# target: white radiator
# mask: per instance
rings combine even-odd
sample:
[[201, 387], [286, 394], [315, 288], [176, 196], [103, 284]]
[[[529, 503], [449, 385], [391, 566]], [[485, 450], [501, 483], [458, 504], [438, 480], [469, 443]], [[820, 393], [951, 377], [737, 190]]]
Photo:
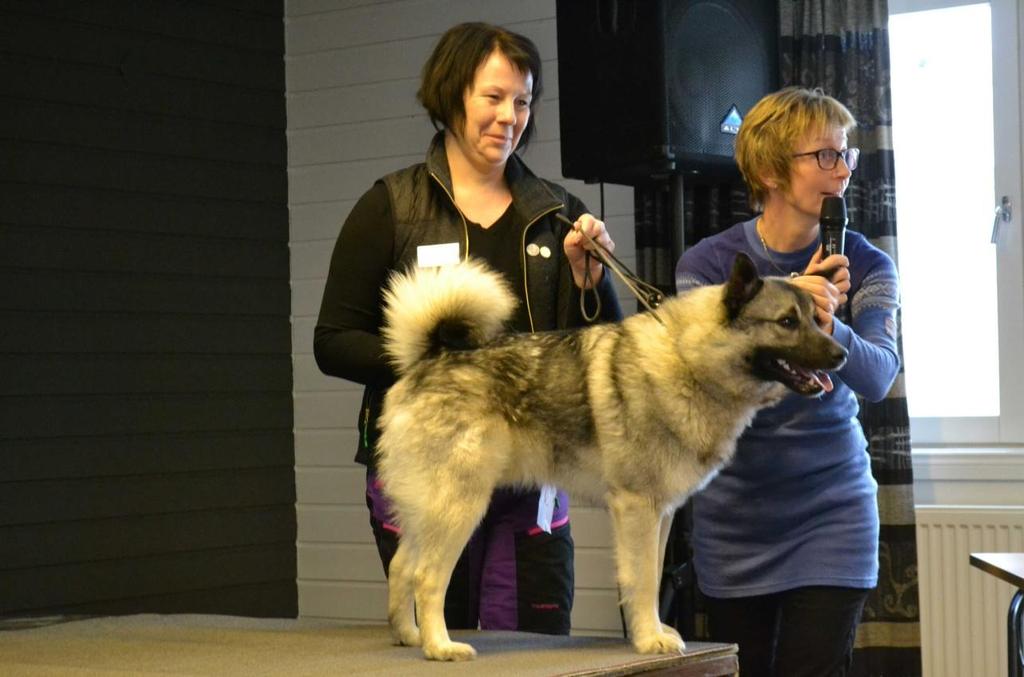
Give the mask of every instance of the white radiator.
[[970, 565], [968, 556], [973, 552], [1024, 552], [1024, 509], [1016, 507], [984, 507], [920, 506], [916, 507], [921, 615], [923, 677], [1007, 677], [1007, 611], [1014, 587]]

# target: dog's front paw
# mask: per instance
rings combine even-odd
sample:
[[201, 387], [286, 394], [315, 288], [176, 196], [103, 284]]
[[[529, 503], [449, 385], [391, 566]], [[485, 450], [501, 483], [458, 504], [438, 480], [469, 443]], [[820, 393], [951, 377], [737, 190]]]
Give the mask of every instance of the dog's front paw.
[[685, 644], [677, 632], [670, 632], [662, 631], [646, 636], [636, 638], [633, 643], [637, 651], [644, 654], [655, 654], [682, 653], [685, 648]]
[[679, 632], [673, 627], [669, 625], [662, 623], [661, 628], [662, 632], [668, 633], [680, 638], [681, 642], [683, 640]]
[[423, 647], [424, 654], [427, 659], [443, 661], [467, 661], [476, 658], [476, 652], [474, 648], [468, 644], [464, 643], [448, 641]]

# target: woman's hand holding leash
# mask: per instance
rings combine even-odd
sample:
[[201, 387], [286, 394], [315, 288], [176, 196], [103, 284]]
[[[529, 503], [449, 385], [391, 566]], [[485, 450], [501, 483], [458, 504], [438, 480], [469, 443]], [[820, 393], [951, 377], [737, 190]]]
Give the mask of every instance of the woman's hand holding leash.
[[[600, 280], [603, 273], [603, 265], [597, 257], [587, 257], [586, 252], [595, 250], [595, 245], [586, 238], [584, 234], [609, 252], [614, 252], [615, 245], [605, 227], [604, 223], [589, 213], [584, 213], [572, 224], [574, 229], [565, 236], [563, 244], [563, 248], [571, 268], [576, 285], [583, 290], [595, 286]], [[589, 262], [589, 271], [586, 269]]]
[[[665, 298], [661, 291], [638, 277], [613, 255], [615, 246], [601, 221], [586, 213], [575, 223], [557, 212], [555, 217], [574, 229], [565, 238], [564, 250], [572, 268], [575, 282], [580, 289], [580, 306], [583, 317], [588, 321], [595, 321], [600, 314], [600, 296], [595, 289], [604, 268], [611, 270], [623, 284], [652, 315], [660, 324], [665, 325], [655, 310]], [[592, 290], [597, 311], [591, 315], [586, 309], [585, 292]], [[595, 237], [590, 234], [591, 230], [595, 232]], [[590, 269], [586, 269], [589, 261]]]
[[841, 254], [834, 254], [822, 259], [823, 249], [819, 248], [810, 261], [802, 276], [790, 279], [791, 283], [810, 293], [814, 299], [818, 325], [830, 336], [834, 330], [833, 320], [834, 314], [838, 308], [848, 301], [847, 293], [851, 287], [848, 258]]

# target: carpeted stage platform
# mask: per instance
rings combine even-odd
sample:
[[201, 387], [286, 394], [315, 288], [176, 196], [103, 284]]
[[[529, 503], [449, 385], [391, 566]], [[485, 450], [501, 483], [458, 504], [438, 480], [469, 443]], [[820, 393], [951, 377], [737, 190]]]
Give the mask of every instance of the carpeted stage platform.
[[423, 660], [419, 649], [392, 646], [386, 626], [343, 626], [335, 623], [292, 619], [262, 619], [201, 615], [138, 615], [57, 622], [0, 621], [0, 675], [11, 676], [190, 675], [240, 676], [373, 675], [474, 675], [527, 677], [545, 675], [611, 676], [632, 674], [697, 676], [730, 675], [736, 671], [735, 646], [689, 642], [685, 656], [639, 657], [623, 639], [592, 637], [555, 637], [526, 633], [453, 631], [453, 637], [471, 642], [479, 653], [477, 660], [466, 663], [436, 663]]

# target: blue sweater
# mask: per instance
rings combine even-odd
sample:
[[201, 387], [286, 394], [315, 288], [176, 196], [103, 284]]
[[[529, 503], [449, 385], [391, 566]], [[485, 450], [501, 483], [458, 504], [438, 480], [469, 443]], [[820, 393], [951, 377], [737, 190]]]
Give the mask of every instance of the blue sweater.
[[[847, 306], [835, 317], [833, 337], [849, 351], [847, 364], [832, 376], [835, 390], [815, 399], [791, 394], [774, 407], [761, 411], [740, 439], [734, 460], [693, 500], [695, 565], [701, 591], [710, 596], [726, 598], [768, 594], [798, 587], [823, 585], [870, 589], [877, 584], [879, 519], [876, 499], [877, 485], [871, 474], [866, 440], [857, 417], [857, 393], [872, 402], [884, 398], [898, 372], [895, 313], [898, 307], [898, 277], [892, 260], [858, 233], [847, 230], [845, 252], [850, 261], [851, 287]], [[705, 239], [683, 254], [676, 268], [676, 285], [679, 292], [701, 285], [723, 283], [728, 277], [737, 251], [750, 254], [762, 276], [802, 272], [817, 247], [817, 243], [799, 252], [766, 254], [755, 230], [756, 218]]]

